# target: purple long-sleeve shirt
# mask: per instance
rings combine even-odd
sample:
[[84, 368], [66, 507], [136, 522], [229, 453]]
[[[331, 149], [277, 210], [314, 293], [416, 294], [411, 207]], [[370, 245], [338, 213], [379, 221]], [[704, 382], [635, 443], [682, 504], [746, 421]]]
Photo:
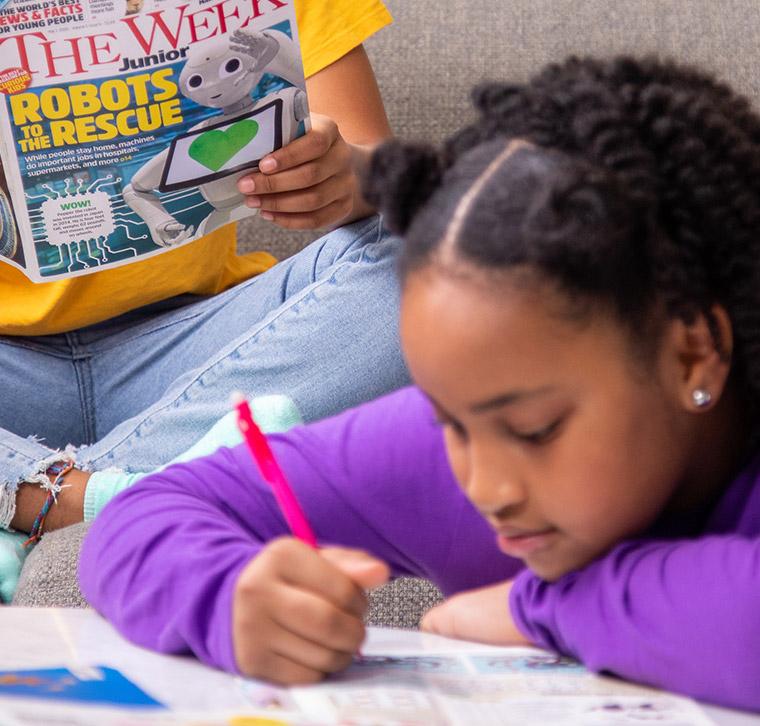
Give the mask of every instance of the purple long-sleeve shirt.
[[[732, 707], [760, 710], [760, 464], [754, 463], [730, 485], [699, 538], [627, 541], [594, 563], [549, 585], [497, 550], [495, 535], [462, 494], [449, 468], [441, 432], [428, 402], [418, 390], [410, 387], [327, 420], [269, 437], [273, 449], [321, 543], [363, 548], [389, 563], [394, 573], [428, 577], [448, 594], [516, 577], [509, 604], [517, 626], [535, 643], [576, 657], [590, 667]], [[96, 519], [84, 543], [80, 564], [80, 584], [85, 597], [133, 642], [167, 653], [192, 652], [206, 663], [236, 671], [231, 633], [233, 589], [240, 572], [268, 540], [288, 533], [284, 519], [245, 447], [240, 446], [149, 476], [118, 496]]]

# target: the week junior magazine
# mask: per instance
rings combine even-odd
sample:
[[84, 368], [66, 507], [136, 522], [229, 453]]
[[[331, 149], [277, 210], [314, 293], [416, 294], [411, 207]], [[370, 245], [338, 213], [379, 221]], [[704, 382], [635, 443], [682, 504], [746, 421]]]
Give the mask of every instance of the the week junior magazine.
[[308, 131], [308, 106], [293, 0], [0, 0], [0, 264], [14, 265], [33, 281], [42, 282], [91, 273], [163, 253], [255, 212], [244, 205], [236, 181], [268, 154]]

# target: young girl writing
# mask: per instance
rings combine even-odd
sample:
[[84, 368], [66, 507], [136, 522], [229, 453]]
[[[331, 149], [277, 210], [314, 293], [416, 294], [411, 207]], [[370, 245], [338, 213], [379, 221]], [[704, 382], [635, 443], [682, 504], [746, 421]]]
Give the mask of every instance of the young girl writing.
[[341, 545], [315, 551], [293, 538], [246, 448], [237, 446], [148, 477], [119, 496], [95, 522], [84, 546], [79, 577], [85, 597], [133, 641], [166, 652], [191, 651], [208, 664], [281, 682], [309, 682], [344, 667], [361, 644], [366, 603], [362, 590], [397, 574], [431, 577], [451, 599], [428, 613], [422, 627], [441, 633], [499, 643], [528, 641], [577, 657], [589, 667], [734, 707], [760, 709], [760, 460], [757, 455], [760, 323], [760, 121], [745, 101], [701, 73], [671, 65], [622, 59], [612, 62], [576, 61], [550, 67], [526, 85], [492, 85], [475, 93], [480, 119], [450, 140], [443, 151], [391, 143], [376, 153], [367, 194], [405, 238], [401, 324], [404, 351], [416, 385], [336, 417], [271, 437], [271, 444], [322, 544]]

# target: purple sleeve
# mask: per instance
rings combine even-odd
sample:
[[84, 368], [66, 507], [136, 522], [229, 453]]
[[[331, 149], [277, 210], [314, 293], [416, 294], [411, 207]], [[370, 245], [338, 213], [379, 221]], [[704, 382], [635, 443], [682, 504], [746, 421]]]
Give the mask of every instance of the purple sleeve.
[[609, 671], [623, 677], [731, 707], [760, 710], [760, 538], [725, 534], [706, 536], [696, 540], [627, 542], [618, 546], [605, 557], [550, 584], [525, 571], [517, 579], [511, 591], [510, 606], [517, 625], [534, 643], [576, 657], [594, 671]]
[[[133, 642], [164, 652], [194, 652], [202, 661], [235, 672], [231, 633], [232, 599], [237, 576], [266, 541], [289, 532], [269, 489], [261, 480], [247, 449], [241, 445], [186, 464], [176, 465], [144, 479], [115, 498], [96, 519], [84, 543], [79, 570], [80, 584], [86, 599]], [[271, 445], [321, 543], [363, 548], [388, 562], [395, 574], [412, 574], [431, 578], [447, 593], [508, 579], [521, 565], [500, 553], [490, 530], [458, 488], [450, 472], [440, 432], [422, 395], [416, 389], [406, 389], [328, 420], [269, 437]]]

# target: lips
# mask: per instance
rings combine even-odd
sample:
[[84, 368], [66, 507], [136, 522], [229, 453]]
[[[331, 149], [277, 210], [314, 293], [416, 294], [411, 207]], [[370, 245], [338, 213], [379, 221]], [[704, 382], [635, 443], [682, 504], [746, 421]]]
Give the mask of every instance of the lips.
[[538, 552], [550, 546], [557, 532], [556, 528], [548, 528], [541, 530], [529, 530], [513, 527], [497, 527], [497, 543], [501, 551], [510, 556], [522, 559]]

